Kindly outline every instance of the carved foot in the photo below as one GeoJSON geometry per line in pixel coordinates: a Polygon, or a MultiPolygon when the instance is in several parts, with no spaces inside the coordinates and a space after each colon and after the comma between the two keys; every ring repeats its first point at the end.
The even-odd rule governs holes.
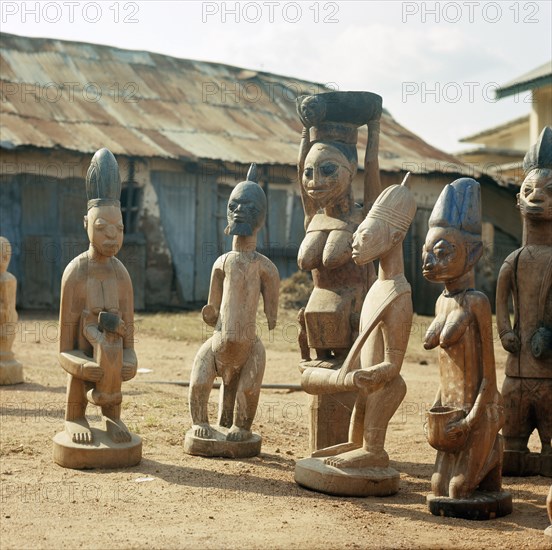
{"type": "Polygon", "coordinates": [[[369,468],[386,468],[389,464],[389,459],[388,455],[384,450],[377,452],[371,452],[361,448],[339,454],[339,455],[327,458],[324,462],[328,465],[341,469],[354,468],[352,469],[369,468]]]}
{"type": "Polygon", "coordinates": [[[360,445],[351,442],[347,442],[314,451],[311,456],[314,458],[327,457],[333,456],[353,450],[360,448],[360,445]]]}
{"type": "Polygon", "coordinates": [[[252,434],[251,430],[246,430],[235,425],[230,428],[226,437],[227,441],[244,441],[250,438],[252,434]]]}
{"type": "Polygon", "coordinates": [[[71,439],[74,443],[83,444],[92,444],[93,440],[93,436],[88,423],[86,419],[82,418],[71,421],[65,421],[65,429],[71,439]]]}
{"type": "Polygon", "coordinates": [[[118,443],[123,443],[131,441],[131,435],[128,429],[124,423],[120,419],[116,420],[108,418],[105,419],[106,425],[106,430],[109,437],[113,442],[118,443]]]}
{"type": "Polygon", "coordinates": [[[213,431],[208,423],[201,423],[199,424],[194,424],[192,427],[194,437],[205,439],[213,439],[213,431]]]}

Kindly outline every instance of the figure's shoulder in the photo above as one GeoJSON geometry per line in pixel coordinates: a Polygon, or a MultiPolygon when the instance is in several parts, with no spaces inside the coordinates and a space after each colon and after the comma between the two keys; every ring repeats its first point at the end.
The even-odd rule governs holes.
{"type": "Polygon", "coordinates": [[[16,282],[16,277],[11,273],[7,271],[1,274],[0,275],[0,282],[3,283],[11,283],[16,282]]]}
{"type": "Polygon", "coordinates": [[[230,251],[218,257],[215,261],[213,265],[213,271],[218,270],[224,270],[224,267],[227,261],[232,258],[232,252],[230,251]]]}
{"type": "Polygon", "coordinates": [[[86,273],[88,266],[88,257],[86,251],[76,257],[68,263],[64,270],[62,278],[62,282],[66,283],[75,283],[80,279],[86,277],[86,273]]]}
{"type": "Polygon", "coordinates": [[[116,272],[117,279],[121,279],[126,281],[130,281],[130,276],[128,272],[128,271],[124,265],[118,258],[114,257],[111,260],[113,266],[116,272]]]}
{"type": "Polygon", "coordinates": [[[257,257],[260,264],[260,269],[270,275],[274,275],[279,277],[279,273],[277,268],[275,264],[267,257],[262,254],[257,252],[257,257]]]}
{"type": "Polygon", "coordinates": [[[502,268],[508,269],[513,267],[516,260],[516,258],[520,257],[523,251],[523,248],[519,248],[510,253],[505,259],[502,265],[502,268]]]}
{"type": "Polygon", "coordinates": [[[491,308],[489,299],[485,293],[475,290],[466,293],[465,298],[465,302],[472,308],[481,311],[486,311],[490,312],[491,308]]]}

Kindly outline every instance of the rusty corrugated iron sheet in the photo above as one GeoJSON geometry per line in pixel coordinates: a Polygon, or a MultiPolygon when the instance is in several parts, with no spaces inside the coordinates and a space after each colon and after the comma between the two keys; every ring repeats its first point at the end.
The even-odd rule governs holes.
{"type": "MultiPolygon", "coordinates": [[[[25,37],[0,33],[0,148],[32,147],[93,153],[101,147],[107,147],[116,155],[197,160],[204,159],[246,164],[250,163],[292,165],[296,162],[301,125],[295,110],[295,99],[298,95],[326,91],[323,85],[272,74],[250,71],[226,65],[176,58],[148,52],[124,50],[107,46],[57,40],[25,37]]],[[[458,159],[431,146],[402,126],[385,111],[381,121],[380,168],[387,171],[409,170],[415,173],[438,172],[472,173],[458,159]]],[[[363,158],[366,136],[362,132],[359,141],[359,159],[363,158]]]]}

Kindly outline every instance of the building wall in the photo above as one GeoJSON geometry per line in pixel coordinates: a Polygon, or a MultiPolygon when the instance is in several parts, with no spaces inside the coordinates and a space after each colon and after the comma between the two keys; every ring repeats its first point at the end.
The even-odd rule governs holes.
{"type": "MultiPolygon", "coordinates": [[[[130,272],[134,285],[136,308],[151,310],[202,305],[207,298],[211,268],[216,258],[231,247],[231,238],[224,235],[227,201],[233,186],[245,178],[248,166],[217,163],[187,163],[153,158],[136,160],[134,179],[139,199],[136,228],[127,234],[119,257],[130,272]]],[[[85,175],[92,156],[77,153],[29,150],[22,152],[4,152],[0,160],[0,234],[7,236],[15,247],[10,269],[19,279],[18,306],[28,308],[58,308],[61,274],[68,262],[89,246],[82,221],[86,211],[85,175]]],[[[258,235],[258,248],[275,262],[283,279],[297,271],[297,252],[304,235],[302,206],[294,168],[289,166],[260,166],[260,184],[267,192],[269,208],[266,226],[258,235]]],[[[432,207],[443,187],[458,176],[439,174],[411,175],[410,186],[418,204],[418,212],[404,243],[406,275],[413,287],[415,308],[418,313],[432,314],[440,286],[428,283],[421,275],[421,252],[432,207]]],[[[489,252],[478,273],[479,286],[494,294],[496,275],[504,257],[517,246],[521,238],[521,227],[513,193],[492,185],[483,185],[483,217],[492,229],[485,247],[489,252]]],[[[382,187],[403,181],[404,172],[381,172],[382,187]]],[[[126,181],[129,169],[129,159],[118,158],[122,181],[126,181]]],[[[362,202],[362,172],[354,181],[355,198],[362,202]]]]}
{"type": "MultiPolygon", "coordinates": [[[[18,306],[28,308],[57,308],[59,304],[61,276],[67,264],[76,256],[88,248],[88,241],[82,218],[86,215],[85,175],[92,156],[68,152],[27,150],[15,152],[3,151],[0,162],[0,202],[2,210],[0,220],[0,233],[8,238],[13,246],[13,255],[9,270],[18,278],[18,306]]],[[[144,285],[146,268],[146,241],[138,229],[134,234],[126,234],[124,244],[119,256],[131,274],[135,293],[136,309],[143,309],[145,305],[144,285]]],[[[119,159],[121,176],[124,182],[128,169],[127,159],[119,159]]]]}
{"type": "Polygon", "coordinates": [[[511,149],[522,151],[528,150],[529,142],[529,130],[530,124],[529,120],[524,120],[524,121],[493,133],[482,137],[476,141],[490,148],[511,149]]]}

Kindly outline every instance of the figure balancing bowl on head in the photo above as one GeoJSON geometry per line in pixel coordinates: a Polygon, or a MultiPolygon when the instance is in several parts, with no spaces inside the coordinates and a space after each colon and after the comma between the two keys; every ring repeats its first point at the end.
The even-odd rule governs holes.
{"type": "Polygon", "coordinates": [[[279,275],[276,267],[268,258],[256,251],[257,234],[265,222],[267,206],[265,193],[258,183],[256,165],[252,164],[246,180],[236,185],[230,196],[227,209],[228,225],[224,233],[232,236],[232,250],[217,259],[212,270],[208,303],[201,312],[204,320],[215,332],[201,347],[196,355],[192,369],[189,394],[189,403],[193,426],[185,435],[184,449],[187,454],[236,458],[256,456],[261,450],[261,437],[251,431],[258,403],[265,366],[265,348],[256,333],[256,315],[259,299],[262,293],[269,330],[274,330],[277,318],[279,287],[279,275]],[[221,377],[218,423],[214,426],[209,424],[208,409],[209,396],[216,376],[221,377]]]}
{"type": "Polygon", "coordinates": [[[354,262],[360,265],[379,259],[378,277],[366,295],[360,317],[360,332],[340,369],[334,370],[309,367],[302,374],[302,387],[310,394],[322,394],[344,389],[355,392],[356,399],[350,423],[348,441],[316,451],[312,457],[296,462],[295,479],[299,484],[322,492],[344,496],[387,496],[399,491],[399,472],[389,466],[389,457],[384,447],[388,424],[406,394],[406,385],[400,373],[408,342],[413,313],[410,285],[405,278],[402,244],[416,211],[416,201],[405,184],[406,178],[403,184],[390,186],[382,192],[355,233],[352,245],[354,262]]]}
{"type": "Polygon", "coordinates": [[[479,183],[469,178],[462,178],[446,186],[436,202],[429,221],[429,228],[423,249],[423,275],[429,282],[444,283],[445,289],[436,302],[436,316],[425,334],[424,349],[439,348],[440,387],[427,419],[429,443],[438,451],[433,475],[431,481],[432,493],[428,498],[429,510],[436,515],[481,520],[507,515],[512,511],[511,494],[501,491],[501,476],[503,445],[501,437],[498,433],[504,422],[502,399],[497,387],[493,344],[491,308],[487,297],[474,289],[474,267],[484,250],[481,235],[481,198],[479,183]]]}
{"type": "MultiPolygon", "coordinates": [[[[298,267],[312,273],[314,288],[306,306],[299,311],[301,361],[300,370],[312,367],[335,370],[340,368],[358,334],[361,308],[366,292],[375,279],[375,271],[372,263],[359,265],[353,261],[352,248],[353,234],[380,192],[378,160],[379,125],[382,110],[382,97],[371,92],[329,92],[315,95],[302,96],[297,99],[297,112],[304,126],[300,146],[298,164],[298,179],[305,216],[305,235],[298,252],[298,267]],[[364,207],[354,203],[353,183],[358,167],[357,139],[359,126],[368,126],[368,138],[364,166],[364,207]]],[[[331,394],[310,396],[310,452],[347,441],[349,421],[356,397],[355,392],[340,388],[331,394]]]]}
{"type": "Polygon", "coordinates": [[[496,307],[497,327],[503,348],[508,352],[502,389],[505,407],[505,422],[502,432],[505,443],[503,474],[511,476],[540,475],[552,477],[552,220],[552,127],[545,127],[538,140],[527,153],[524,160],[525,179],[521,186],[517,199],[523,222],[523,236],[522,247],[511,253],[504,261],[497,280],[496,307]],[[540,452],[529,452],[528,439],[536,428],[541,446],[540,452]],[[514,324],[510,319],[510,299],[514,307],[514,324]]]}
{"type": "Polygon", "coordinates": [[[54,437],[54,461],[62,466],[72,468],[110,468],[132,466],[141,461],[142,440],[131,433],[121,419],[121,383],[135,377],[137,370],[137,360],[134,348],[133,331],[134,319],[132,283],[127,270],[115,256],[120,250],[123,240],[123,225],[119,199],[121,190],[118,165],[110,150],[101,149],[93,157],[86,177],[86,188],[88,199],[88,211],[83,221],[90,241],[89,249],[72,260],[64,271],[61,289],[59,362],[68,374],[65,430],[54,437]],[[85,415],[88,402],[101,408],[105,429],[90,426],[85,415]]]}

